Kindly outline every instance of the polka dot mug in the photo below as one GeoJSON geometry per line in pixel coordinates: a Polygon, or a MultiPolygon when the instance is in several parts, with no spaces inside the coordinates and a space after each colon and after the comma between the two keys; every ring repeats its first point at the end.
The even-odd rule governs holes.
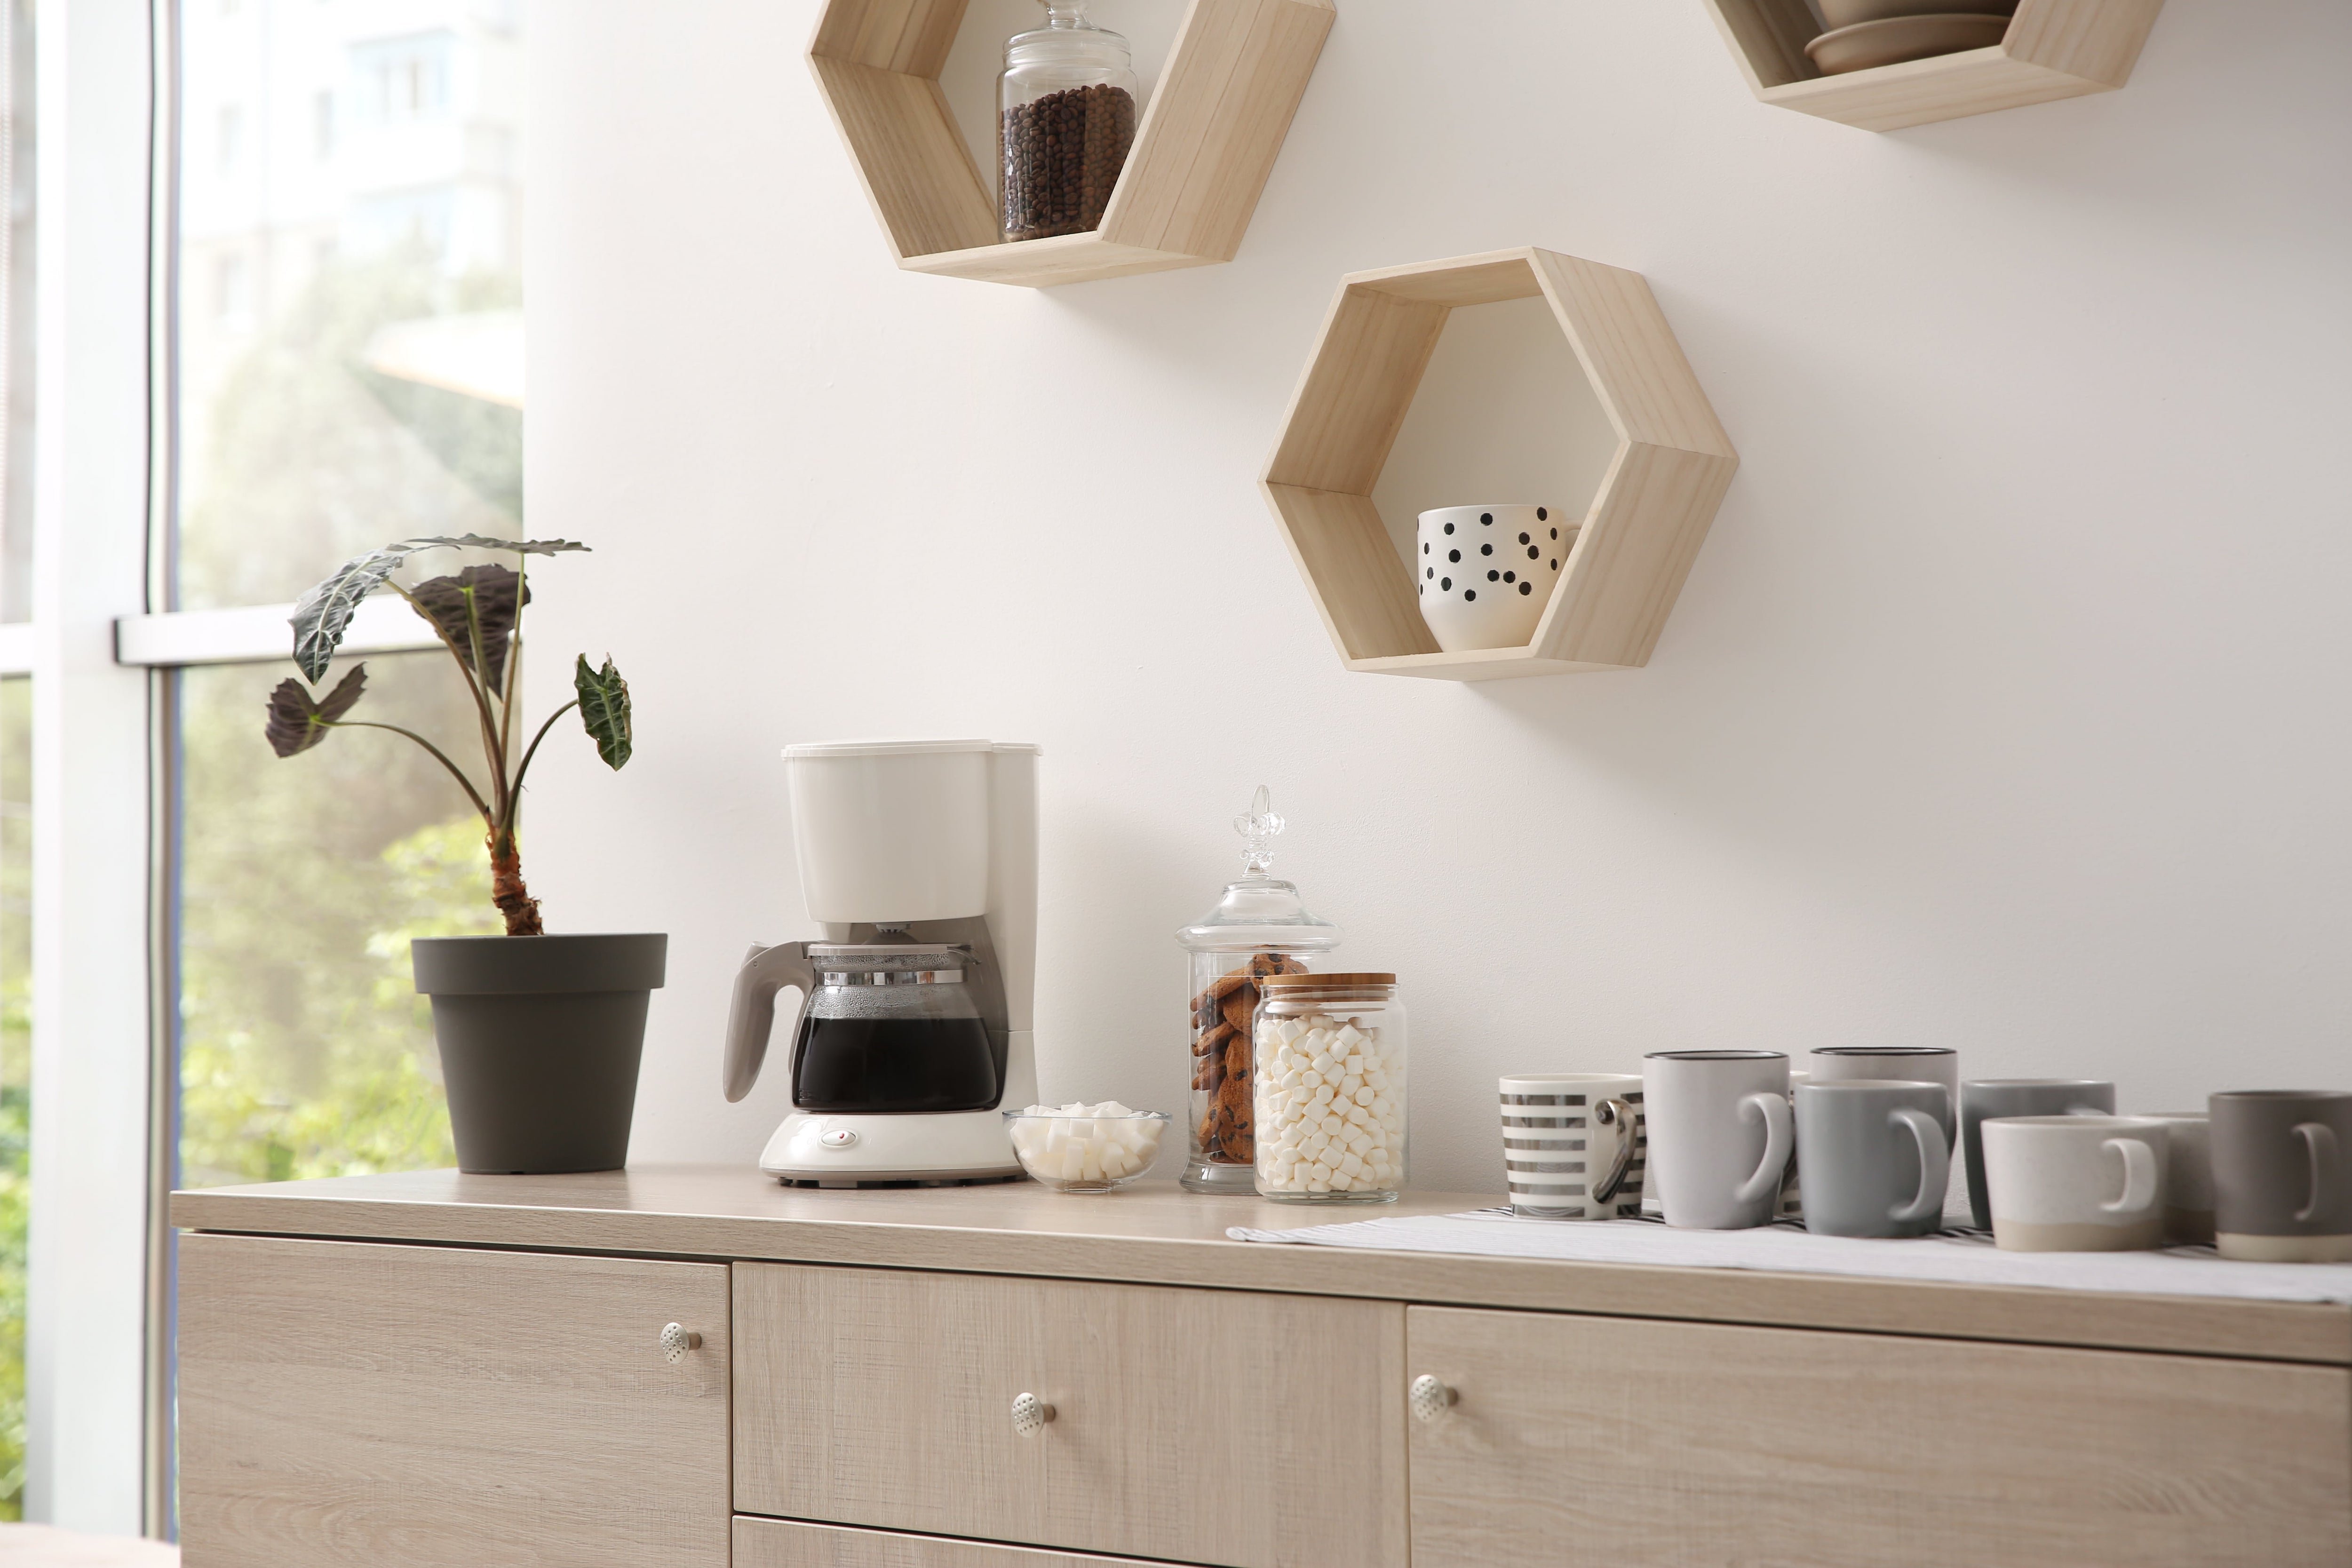
{"type": "Polygon", "coordinates": [[[1532,504],[1486,504],[1438,509],[1420,513],[1415,557],[1419,607],[1442,650],[1448,652],[1520,647],[1531,642],[1577,532],[1554,509],[1532,504]]]}

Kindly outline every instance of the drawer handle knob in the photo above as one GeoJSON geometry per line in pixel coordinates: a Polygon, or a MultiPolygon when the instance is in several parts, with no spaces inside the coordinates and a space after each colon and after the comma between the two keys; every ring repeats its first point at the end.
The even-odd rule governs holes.
{"type": "Polygon", "coordinates": [[[1414,1379],[1408,1389],[1409,1406],[1415,1420],[1423,1424],[1434,1423],[1458,1401],[1457,1392],[1433,1375],[1424,1374],[1414,1379]]]}
{"type": "Polygon", "coordinates": [[[1033,1436],[1055,1418],[1056,1413],[1055,1406],[1040,1399],[1033,1393],[1024,1392],[1016,1396],[1012,1406],[1012,1422],[1016,1434],[1025,1437],[1033,1436]]]}
{"type": "Polygon", "coordinates": [[[667,1363],[674,1365],[678,1363],[689,1351],[699,1348],[703,1342],[701,1334],[688,1331],[679,1323],[674,1321],[665,1325],[659,1336],[659,1347],[667,1363]]]}

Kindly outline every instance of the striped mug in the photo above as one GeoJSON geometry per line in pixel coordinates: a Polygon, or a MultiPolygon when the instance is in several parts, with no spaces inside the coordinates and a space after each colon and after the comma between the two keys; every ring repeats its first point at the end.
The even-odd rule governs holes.
{"type": "Polygon", "coordinates": [[[1513,1212],[1523,1216],[1553,1219],[1601,1220],[1640,1215],[1646,1152],[1642,1077],[1617,1073],[1507,1076],[1498,1080],[1507,1174],[1513,1212]]]}

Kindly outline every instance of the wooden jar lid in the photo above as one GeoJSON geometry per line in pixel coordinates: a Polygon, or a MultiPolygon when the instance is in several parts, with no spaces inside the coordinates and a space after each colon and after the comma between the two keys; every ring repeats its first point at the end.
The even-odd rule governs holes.
{"type": "Polygon", "coordinates": [[[1259,977],[1256,983],[1264,991],[1293,990],[1355,989],[1374,986],[1393,986],[1396,983],[1396,974],[1373,973],[1311,973],[1276,974],[1259,977]]]}

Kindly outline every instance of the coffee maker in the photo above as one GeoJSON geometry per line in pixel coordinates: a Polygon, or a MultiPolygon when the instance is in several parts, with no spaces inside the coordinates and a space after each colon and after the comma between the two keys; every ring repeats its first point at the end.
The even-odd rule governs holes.
{"type": "Polygon", "coordinates": [[[1032,1032],[1037,902],[1035,746],[966,741],[803,743],[784,751],[799,878],[810,916],[824,929],[824,940],[751,948],[735,979],[723,1069],[727,1100],[740,1101],[755,1083],[768,1048],[777,992],[790,986],[803,994],[791,1045],[793,1107],[761,1153],[761,1170],[792,1185],[842,1186],[1007,1181],[1022,1176],[1000,1110],[1034,1102],[1036,1088],[1032,1032]]]}

